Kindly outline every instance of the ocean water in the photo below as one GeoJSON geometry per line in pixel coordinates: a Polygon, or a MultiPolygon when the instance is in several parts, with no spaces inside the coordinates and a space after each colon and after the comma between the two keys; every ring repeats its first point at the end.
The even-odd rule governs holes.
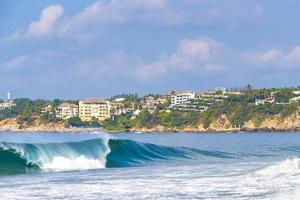
{"type": "Polygon", "coordinates": [[[300,133],[209,133],[205,134],[167,133],[129,133],[117,134],[95,133],[83,133],[79,134],[63,133],[40,134],[32,133],[0,133],[0,200],[13,199],[27,200],[54,199],[165,199],[289,199],[300,199],[300,133]]]}

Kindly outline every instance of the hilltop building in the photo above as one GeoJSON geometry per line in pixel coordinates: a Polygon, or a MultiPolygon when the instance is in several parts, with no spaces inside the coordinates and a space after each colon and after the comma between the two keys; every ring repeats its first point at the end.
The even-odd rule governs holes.
{"type": "Polygon", "coordinates": [[[293,103],[300,102],[300,96],[297,96],[292,98],[288,101],[291,103],[293,103]]]}
{"type": "Polygon", "coordinates": [[[12,98],[11,99],[11,95],[8,91],[7,96],[7,100],[4,100],[6,101],[0,103],[0,110],[3,109],[10,109],[15,106],[15,104],[12,98]]]}
{"type": "Polygon", "coordinates": [[[257,98],[256,100],[255,98],[255,103],[256,107],[258,105],[264,105],[266,101],[265,99],[261,99],[257,98]]]}
{"type": "Polygon", "coordinates": [[[275,102],[276,96],[276,92],[271,92],[269,96],[266,98],[266,102],[271,104],[275,102]]]}
{"type": "Polygon", "coordinates": [[[194,99],[195,99],[196,96],[195,92],[191,91],[185,91],[187,92],[182,92],[180,93],[174,92],[170,95],[171,97],[171,107],[175,107],[177,106],[186,104],[189,100],[194,99]]]}
{"type": "Polygon", "coordinates": [[[276,97],[276,92],[272,92],[267,96],[268,97],[264,99],[258,98],[255,99],[255,105],[264,105],[266,103],[272,104],[275,103],[276,97]]]}
{"type": "Polygon", "coordinates": [[[67,119],[69,118],[78,116],[79,110],[79,109],[78,105],[69,103],[64,103],[60,104],[56,110],[56,117],[58,118],[67,119]]]}
{"type": "Polygon", "coordinates": [[[41,109],[41,113],[42,115],[53,114],[53,106],[49,104],[49,105],[46,106],[41,109]]]}
{"type": "Polygon", "coordinates": [[[113,101],[118,102],[123,102],[127,99],[120,97],[122,98],[117,98],[113,99],[113,101]]]}
{"type": "Polygon", "coordinates": [[[156,107],[156,102],[154,97],[152,96],[148,96],[144,98],[141,105],[142,109],[145,109],[151,112],[151,113],[154,112],[157,106],[156,107]]]}
{"type": "Polygon", "coordinates": [[[110,118],[111,114],[111,107],[109,102],[102,99],[96,98],[90,98],[92,99],[87,99],[80,101],[79,102],[79,117],[84,121],[90,121],[94,119],[96,119],[100,121],[110,118]]]}
{"type": "Polygon", "coordinates": [[[111,115],[116,115],[116,116],[124,114],[126,114],[126,109],[124,104],[119,101],[113,101],[109,102],[110,107],[110,111],[111,115]]]}
{"type": "Polygon", "coordinates": [[[296,95],[300,95],[300,91],[298,89],[297,91],[293,91],[293,94],[296,95]]]}

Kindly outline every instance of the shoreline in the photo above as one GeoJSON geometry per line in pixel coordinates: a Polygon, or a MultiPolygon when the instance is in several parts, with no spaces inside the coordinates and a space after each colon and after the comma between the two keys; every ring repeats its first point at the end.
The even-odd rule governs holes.
{"type": "Polygon", "coordinates": [[[173,134],[180,133],[187,133],[185,134],[194,133],[199,134],[210,133],[214,134],[223,133],[237,133],[235,134],[244,133],[248,134],[255,133],[300,133],[300,129],[288,129],[284,130],[280,129],[271,129],[267,128],[253,129],[232,129],[226,130],[222,129],[218,130],[206,129],[208,130],[190,129],[186,130],[174,129],[169,129],[165,130],[159,129],[145,129],[123,130],[107,130],[100,128],[75,128],[53,129],[32,128],[18,129],[0,128],[0,133],[8,132],[17,133],[72,133],[84,133],[99,132],[103,132],[112,134],[125,133],[139,134],[140,133],[175,133],[173,134]]]}
{"type": "Polygon", "coordinates": [[[21,133],[25,133],[29,132],[32,133],[63,133],[72,133],[89,132],[97,132],[104,131],[103,129],[97,128],[81,128],[59,129],[30,129],[32,128],[24,129],[5,129],[0,128],[0,133],[7,132],[21,133]]]}

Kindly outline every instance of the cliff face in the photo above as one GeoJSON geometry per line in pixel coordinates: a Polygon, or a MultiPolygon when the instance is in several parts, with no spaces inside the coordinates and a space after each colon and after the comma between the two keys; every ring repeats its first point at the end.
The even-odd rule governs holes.
{"type": "Polygon", "coordinates": [[[280,116],[282,115],[277,115],[264,119],[260,125],[258,127],[257,125],[254,120],[256,119],[249,120],[249,121],[245,123],[244,128],[247,130],[252,130],[256,129],[267,130],[286,131],[291,130],[300,130],[300,110],[298,110],[293,113],[293,114],[286,117],[280,116]]]}
{"type": "Polygon", "coordinates": [[[209,130],[222,132],[220,131],[237,131],[241,130],[238,128],[234,128],[228,119],[225,115],[222,115],[220,118],[211,124],[210,125],[208,129],[209,130]]]}
{"type": "Polygon", "coordinates": [[[218,119],[212,123],[210,125],[206,130],[200,122],[199,126],[196,128],[190,128],[188,127],[182,130],[187,131],[197,131],[202,132],[209,131],[224,132],[245,131],[280,131],[300,131],[300,109],[299,109],[294,112],[294,113],[290,115],[285,117],[281,115],[280,114],[268,117],[263,120],[259,123],[258,124],[257,119],[252,119],[246,122],[245,123],[242,127],[235,127],[233,126],[225,115],[222,116],[218,119]]]}
{"type": "Polygon", "coordinates": [[[21,131],[40,132],[65,132],[76,131],[85,130],[85,129],[73,128],[71,127],[72,128],[65,127],[65,123],[64,122],[52,123],[46,123],[48,124],[43,123],[39,120],[35,120],[32,124],[28,125],[21,126],[17,123],[17,119],[15,118],[10,118],[8,119],[7,119],[0,121],[0,131],[7,131],[5,130],[12,131],[21,131]]]}
{"type": "Polygon", "coordinates": [[[17,124],[17,120],[14,118],[8,118],[10,119],[5,119],[1,121],[0,122],[0,129],[3,130],[13,130],[18,129],[19,125],[17,124]]]}

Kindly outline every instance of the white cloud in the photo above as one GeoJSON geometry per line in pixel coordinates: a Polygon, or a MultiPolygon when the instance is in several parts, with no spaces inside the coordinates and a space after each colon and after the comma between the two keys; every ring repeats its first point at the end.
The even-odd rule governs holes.
{"type": "Polygon", "coordinates": [[[24,55],[20,56],[8,61],[1,63],[0,64],[0,70],[11,71],[19,70],[21,68],[25,67],[26,64],[31,60],[31,56],[26,54],[27,55],[24,55]]]}
{"type": "Polygon", "coordinates": [[[25,33],[17,30],[11,38],[21,38],[25,35],[39,37],[52,35],[81,41],[88,40],[98,37],[104,32],[109,30],[109,26],[117,24],[133,22],[140,23],[146,22],[151,24],[168,25],[184,24],[211,25],[245,25],[254,22],[256,24],[263,15],[263,10],[261,6],[253,3],[242,3],[237,0],[230,0],[234,3],[227,3],[220,6],[220,2],[216,0],[209,1],[205,0],[193,1],[195,0],[117,0],[99,1],[99,0],[84,8],[84,9],[73,16],[66,16],[62,19],[64,12],[62,5],[52,5],[47,7],[42,10],[41,15],[38,21],[31,22],[25,33]]]}
{"type": "Polygon", "coordinates": [[[112,0],[106,2],[98,1],[88,6],[82,11],[78,13],[74,16],[65,21],[58,33],[60,36],[64,36],[73,37],[77,39],[82,39],[85,37],[89,38],[94,36],[92,34],[98,35],[100,30],[101,31],[104,25],[111,24],[122,23],[134,20],[150,20],[157,15],[157,12],[164,12],[167,4],[167,0],[153,0],[149,1],[139,0],[112,0]]]}
{"type": "Polygon", "coordinates": [[[181,41],[177,49],[177,52],[170,57],[169,61],[169,65],[170,65],[174,67],[184,68],[188,68],[196,64],[200,64],[209,62],[218,55],[218,54],[223,47],[223,45],[214,40],[210,39],[186,39],[182,41],[181,41]]]}
{"type": "Polygon", "coordinates": [[[174,53],[169,56],[161,58],[151,63],[137,68],[137,76],[143,79],[147,79],[159,75],[164,75],[170,71],[179,70],[187,71],[188,70],[200,70],[204,73],[211,71],[220,70],[221,65],[216,63],[221,53],[225,52],[225,48],[223,44],[214,40],[207,38],[200,38],[196,39],[185,39],[180,42],[175,53],[174,53]]]}
{"type": "Polygon", "coordinates": [[[235,3],[230,3],[220,6],[220,2],[215,0],[207,1],[199,1],[192,3],[188,1],[176,0],[111,0],[107,1],[98,1],[85,8],[85,9],[67,20],[60,31],[60,35],[64,35],[73,36],[75,32],[82,38],[80,34],[91,35],[91,32],[104,31],[102,25],[131,22],[145,22],[153,24],[168,25],[182,24],[213,25],[228,24],[232,25],[243,24],[244,27],[245,22],[253,21],[256,24],[259,20],[256,19],[263,17],[263,10],[260,5],[249,3],[242,3],[236,0],[231,0],[235,3]]]}
{"type": "Polygon", "coordinates": [[[297,68],[300,68],[300,46],[295,46],[297,47],[294,47],[291,51],[286,54],[285,58],[285,62],[288,63],[289,66],[297,68]]]}
{"type": "Polygon", "coordinates": [[[266,49],[268,50],[257,52],[259,51],[250,51],[241,53],[241,58],[245,61],[250,62],[257,65],[257,66],[266,68],[267,67],[275,67],[279,69],[289,68],[290,69],[300,68],[300,46],[296,46],[290,50],[286,51],[279,49],[266,49]]]}
{"type": "Polygon", "coordinates": [[[168,0],[147,0],[149,1],[141,0],[133,0],[133,2],[132,3],[142,7],[146,9],[156,10],[157,9],[162,9],[166,7],[167,1],[168,0]]]}
{"type": "Polygon", "coordinates": [[[280,62],[283,59],[284,55],[282,51],[278,49],[268,49],[268,50],[261,52],[252,52],[254,51],[243,52],[241,53],[241,57],[242,59],[250,62],[256,64],[272,64],[280,62]]]}
{"type": "Polygon", "coordinates": [[[58,21],[63,15],[64,13],[64,9],[62,5],[52,5],[43,9],[40,16],[39,20],[34,22],[31,22],[28,28],[27,33],[31,36],[39,37],[44,36],[50,35],[54,31],[54,27],[58,21]]]}
{"type": "Polygon", "coordinates": [[[41,12],[39,19],[36,21],[31,22],[28,26],[25,31],[23,30],[18,30],[13,33],[13,34],[6,38],[2,39],[2,41],[8,41],[18,39],[39,38],[44,38],[45,36],[49,36],[56,35],[57,32],[60,28],[59,24],[63,22],[59,20],[61,19],[64,13],[64,9],[62,5],[51,5],[44,8],[41,12]]]}

